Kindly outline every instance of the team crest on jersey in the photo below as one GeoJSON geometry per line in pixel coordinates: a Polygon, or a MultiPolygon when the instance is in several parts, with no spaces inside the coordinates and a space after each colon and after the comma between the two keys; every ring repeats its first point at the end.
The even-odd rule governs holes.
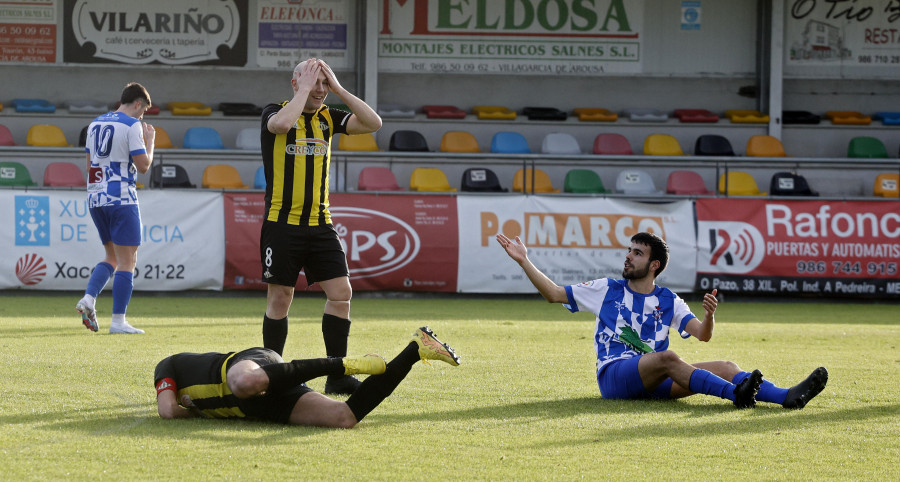
{"type": "Polygon", "coordinates": [[[579,282],[579,286],[583,286],[588,287],[593,285],[593,280],[589,281],[587,281],[580,283],[579,282]]]}

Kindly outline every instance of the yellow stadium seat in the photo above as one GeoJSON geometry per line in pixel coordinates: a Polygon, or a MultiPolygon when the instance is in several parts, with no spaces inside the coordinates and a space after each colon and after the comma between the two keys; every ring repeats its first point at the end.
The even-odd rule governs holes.
{"type": "Polygon", "coordinates": [[[754,135],[748,141],[746,151],[746,156],[757,157],[787,157],[784,148],[780,140],[772,136],[764,135],[754,135]]]}
{"type": "Polygon", "coordinates": [[[199,102],[169,102],[167,106],[173,115],[185,115],[206,116],[211,115],[212,109],[211,107],[199,102]]]}
{"type": "Polygon", "coordinates": [[[768,123],[770,119],[769,115],[764,114],[757,110],[741,110],[734,109],[730,110],[725,110],[725,116],[733,123],[768,123]]]}
{"type": "Polygon", "coordinates": [[[871,117],[855,111],[827,111],[825,115],[826,118],[832,121],[832,124],[843,125],[871,125],[871,117]]]}
{"type": "Polygon", "coordinates": [[[412,173],[410,179],[410,191],[454,192],[458,189],[450,187],[449,182],[445,174],[439,168],[415,168],[412,173]]]}
{"type": "Polygon", "coordinates": [[[365,133],[355,135],[341,134],[339,139],[338,146],[338,150],[355,151],[379,151],[375,137],[370,133],[365,133]]]}
{"type": "Polygon", "coordinates": [[[209,166],[204,169],[201,186],[205,188],[230,189],[242,189],[249,188],[243,182],[237,169],[230,165],[218,164],[209,166]]]}
{"type": "Polygon", "coordinates": [[[473,112],[479,119],[486,120],[514,120],[516,117],[516,112],[504,106],[488,106],[482,105],[482,106],[473,106],[473,112]]]}
{"type": "Polygon", "coordinates": [[[644,155],[675,156],[683,156],[684,154],[679,142],[675,137],[667,134],[651,134],[645,139],[644,146],[644,155]]]}
{"type": "Polygon", "coordinates": [[[515,174],[513,180],[513,192],[532,192],[532,177],[534,180],[534,193],[559,193],[559,189],[554,188],[548,174],[544,171],[540,169],[519,169],[515,174]]]}
{"type": "Polygon", "coordinates": [[[618,118],[618,114],[602,108],[577,108],[573,110],[574,115],[578,117],[579,121],[586,122],[615,122],[618,118]]]}
{"type": "MultiPolygon", "coordinates": [[[[760,191],[754,178],[749,173],[741,171],[729,171],[727,174],[727,195],[734,195],[755,196],[766,195],[766,193],[760,191]]],[[[719,179],[718,186],[719,193],[726,194],[726,174],[722,174],[719,179]]]]}
{"type": "Polygon", "coordinates": [[[874,195],[878,197],[900,197],[900,174],[894,173],[882,173],[877,176],[874,185],[874,195]]]}
{"type": "Polygon", "coordinates": [[[477,153],[481,152],[477,141],[472,133],[464,131],[447,131],[442,137],[440,148],[441,152],[470,153],[477,153]]]}
{"type": "Polygon", "coordinates": [[[70,147],[62,130],[57,125],[43,124],[39,124],[31,127],[27,133],[26,144],[29,146],[54,147],[70,147]]]}
{"type": "Polygon", "coordinates": [[[173,148],[175,147],[172,142],[170,137],[164,129],[160,127],[154,126],[156,134],[154,148],[173,148]]]}

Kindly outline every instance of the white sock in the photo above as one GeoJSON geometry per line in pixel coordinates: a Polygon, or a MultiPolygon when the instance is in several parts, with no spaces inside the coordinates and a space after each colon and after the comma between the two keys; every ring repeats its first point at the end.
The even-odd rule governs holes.
{"type": "Polygon", "coordinates": [[[85,301],[88,306],[91,307],[95,306],[96,298],[88,294],[85,294],[81,300],[85,301]]]}
{"type": "Polygon", "coordinates": [[[115,324],[121,324],[125,323],[125,314],[113,314],[112,317],[112,323],[115,324]]]}

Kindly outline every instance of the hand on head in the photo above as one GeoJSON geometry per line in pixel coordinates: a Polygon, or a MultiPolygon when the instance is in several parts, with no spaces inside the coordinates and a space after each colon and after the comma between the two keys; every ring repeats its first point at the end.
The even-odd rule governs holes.
{"type": "Polygon", "coordinates": [[[313,57],[298,64],[294,71],[292,82],[294,83],[296,88],[307,87],[307,90],[311,89],[315,84],[318,79],[318,74],[322,69],[318,60],[313,57]]]}

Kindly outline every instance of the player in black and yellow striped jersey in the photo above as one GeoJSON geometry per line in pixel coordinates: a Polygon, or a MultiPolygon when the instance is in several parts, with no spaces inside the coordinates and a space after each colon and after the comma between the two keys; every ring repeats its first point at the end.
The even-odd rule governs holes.
{"type": "MultiPolygon", "coordinates": [[[[299,272],[304,270],[308,284],[319,283],[327,298],[322,319],[322,328],[327,357],[346,357],[350,322],[349,315],[352,292],[345,253],[333,225],[329,211],[328,186],[331,141],[334,134],[349,135],[376,132],[382,125],[381,119],[371,107],[342,87],[330,67],[320,59],[309,59],[296,65],[291,80],[294,96],[288,101],[264,107],[261,122],[261,141],[266,182],[265,213],[260,240],[263,280],[268,283],[267,306],[263,324],[263,344],[281,355],[283,351],[288,329],[288,314],[299,272]],[[328,108],[323,102],[330,91],[338,96],[351,112],[328,108]]],[[[360,382],[351,376],[330,376],[326,382],[326,393],[351,394],[360,382]]]]}
{"type": "Polygon", "coordinates": [[[412,339],[400,353],[388,363],[377,354],[354,357],[307,359],[285,362],[280,355],[267,348],[253,348],[235,353],[181,353],[164,358],[155,368],[158,414],[163,418],[183,418],[200,416],[210,418],[250,418],[288,424],[346,428],[352,428],[393,392],[419,360],[438,360],[458,367],[460,358],[451,347],[437,339],[431,329],[427,326],[416,329],[412,339]],[[329,398],[307,387],[304,382],[323,376],[347,375],[370,374],[345,402],[329,398]]]}

